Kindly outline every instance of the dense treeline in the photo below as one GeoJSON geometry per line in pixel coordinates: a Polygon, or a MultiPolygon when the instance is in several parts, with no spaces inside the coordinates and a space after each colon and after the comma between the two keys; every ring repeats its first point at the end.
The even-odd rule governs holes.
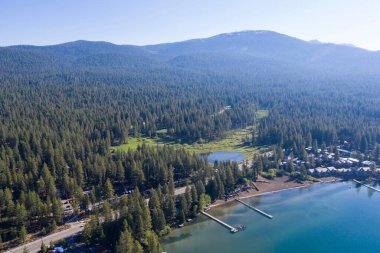
{"type": "MultiPolygon", "coordinates": [[[[85,227],[83,235],[83,240],[88,243],[99,243],[111,248],[114,248],[116,253],[149,252],[163,252],[159,243],[158,238],[169,233],[172,227],[183,224],[191,219],[195,218],[203,209],[213,201],[220,198],[224,198],[235,191],[236,187],[248,185],[248,179],[252,179],[258,172],[256,168],[252,168],[244,167],[241,171],[238,167],[237,163],[215,163],[213,167],[209,166],[203,166],[204,161],[194,156],[189,156],[185,159],[193,159],[195,169],[190,181],[191,185],[187,186],[184,193],[180,195],[175,196],[174,177],[168,168],[168,181],[146,191],[147,200],[140,192],[139,188],[135,188],[130,195],[124,195],[115,201],[115,199],[109,199],[104,202],[102,208],[92,216],[91,220],[85,227]]],[[[150,151],[160,152],[167,151],[166,148],[150,148],[150,151]]],[[[159,156],[148,157],[155,162],[160,160],[159,156]]],[[[137,151],[136,154],[141,152],[137,151]]]]}
{"type": "Polygon", "coordinates": [[[294,155],[302,155],[305,147],[320,146],[334,146],[343,144],[353,150],[357,150],[366,154],[374,150],[380,141],[380,128],[379,124],[380,114],[380,110],[379,89],[374,85],[359,85],[355,86],[347,80],[333,89],[326,87],[319,89],[311,90],[311,87],[303,87],[299,84],[294,87],[287,87],[295,90],[285,95],[280,95],[282,88],[273,89],[272,92],[278,95],[267,99],[266,103],[270,103],[271,111],[268,117],[259,122],[259,126],[256,132],[257,136],[255,140],[256,144],[261,145],[276,144],[292,151],[294,155]],[[344,87],[349,84],[351,84],[350,90],[344,87]],[[278,89],[278,93],[274,91],[278,89]]]}
{"type": "MultiPolygon", "coordinates": [[[[168,128],[168,134],[187,142],[220,138],[229,129],[253,124],[256,109],[248,94],[242,98],[225,90],[217,90],[214,82],[199,89],[199,85],[192,84],[184,87],[179,87],[172,84],[159,84],[151,85],[144,83],[134,85],[115,77],[115,84],[106,84],[103,76],[96,82],[96,76],[84,76],[78,80],[69,75],[65,77],[50,77],[46,80],[26,80],[22,78],[3,79],[1,84],[0,171],[1,217],[0,215],[1,241],[7,241],[17,238],[23,242],[27,232],[41,231],[45,233],[52,231],[63,222],[63,212],[60,199],[72,199],[75,213],[108,196],[110,185],[120,192],[122,188],[131,189],[138,188],[142,191],[164,185],[173,174],[173,179],[180,184],[193,177],[202,177],[195,172],[204,170],[207,164],[193,155],[185,154],[183,150],[173,150],[167,147],[160,151],[143,147],[132,153],[111,153],[110,146],[125,143],[129,136],[154,136],[158,129],[168,128]],[[91,191],[91,195],[83,194],[83,190],[91,191]],[[222,111],[227,105],[231,106],[228,110],[222,111]],[[20,223],[12,221],[20,219],[20,223]]],[[[232,86],[228,89],[239,89],[232,86]]]]}
{"type": "MultiPolygon", "coordinates": [[[[305,68],[294,59],[291,64],[284,59],[254,57],[250,55],[231,52],[227,54],[212,53],[174,59],[177,55],[159,55],[146,52],[147,48],[119,47],[110,44],[78,42],[49,47],[32,47],[0,48],[0,241],[9,241],[17,238],[24,242],[28,232],[50,232],[63,222],[61,199],[71,198],[76,213],[103,201],[102,214],[95,214],[88,233],[88,241],[103,237],[122,238],[116,248],[125,252],[153,251],[157,236],[164,234],[168,228],[193,216],[208,202],[222,197],[247,178],[256,177],[258,173],[277,167],[284,155],[305,156],[305,147],[335,146],[342,143],[379,159],[380,127],[380,98],[379,79],[374,65],[368,75],[348,74],[343,69],[305,68]],[[134,152],[113,153],[109,147],[128,142],[129,136],[155,136],[158,130],[166,129],[171,138],[183,143],[209,141],[223,137],[229,129],[256,125],[250,142],[254,145],[276,145],[276,157],[274,163],[256,156],[253,168],[238,170],[234,164],[220,164],[211,170],[205,161],[180,149],[141,147],[134,152]],[[176,201],[173,193],[175,184],[194,184],[176,201]],[[117,220],[121,233],[113,234],[106,229],[114,214],[123,217],[117,220]],[[256,123],[255,115],[258,109],[267,109],[270,115],[256,123]],[[115,195],[120,195],[127,190],[134,190],[130,196],[115,203],[115,195]],[[142,204],[145,196],[151,199],[148,207],[142,204]],[[121,241],[131,241],[132,249],[128,249],[121,241]],[[282,148],[286,148],[286,154],[282,154],[282,148]]],[[[292,163],[288,163],[286,171],[293,172],[292,163]]]]}

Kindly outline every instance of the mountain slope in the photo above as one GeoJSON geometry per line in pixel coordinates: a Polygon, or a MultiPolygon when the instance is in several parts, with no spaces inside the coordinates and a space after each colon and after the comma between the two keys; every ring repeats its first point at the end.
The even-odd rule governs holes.
{"type": "Polygon", "coordinates": [[[181,42],[146,46],[145,48],[151,52],[166,57],[174,58],[182,55],[207,54],[221,54],[232,59],[239,55],[246,59],[250,55],[256,61],[259,59],[276,61],[279,63],[300,65],[312,68],[335,69],[341,71],[357,71],[367,73],[375,73],[380,71],[380,53],[366,50],[350,46],[325,43],[321,43],[307,42],[299,39],[273,32],[267,31],[246,31],[219,35],[204,39],[198,39],[181,42]]]}
{"type": "Polygon", "coordinates": [[[197,39],[180,42],[145,46],[117,45],[105,42],[78,41],[49,46],[14,46],[0,48],[0,73],[7,73],[40,72],[38,73],[76,71],[80,70],[123,73],[133,71],[138,72],[142,71],[170,69],[175,72],[179,70],[224,73],[229,71],[233,74],[257,74],[274,75],[285,72],[290,73],[305,72],[326,73],[344,75],[380,75],[380,53],[344,45],[309,42],[285,35],[269,31],[244,31],[240,32],[222,34],[203,39],[197,39]]]}

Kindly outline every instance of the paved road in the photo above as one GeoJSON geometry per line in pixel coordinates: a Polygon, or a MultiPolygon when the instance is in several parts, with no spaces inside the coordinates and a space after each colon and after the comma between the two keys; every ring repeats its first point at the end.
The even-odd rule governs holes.
{"type": "Polygon", "coordinates": [[[10,250],[13,253],[22,253],[25,246],[29,249],[30,253],[36,253],[40,250],[42,241],[46,244],[50,244],[50,241],[55,241],[69,237],[75,234],[83,231],[83,224],[81,223],[76,222],[72,223],[67,224],[71,226],[71,227],[67,229],[47,236],[42,238],[18,247],[10,250]]]}
{"type": "MultiPolygon", "coordinates": [[[[25,246],[29,249],[30,253],[36,253],[40,250],[42,241],[46,244],[49,244],[51,240],[52,241],[56,241],[58,240],[67,238],[83,231],[83,227],[80,226],[84,224],[82,224],[77,222],[71,222],[73,223],[68,223],[66,224],[72,226],[68,229],[52,234],[24,245],[11,249],[11,253],[22,253],[25,246]]],[[[180,188],[176,188],[175,191],[175,195],[185,194],[186,187],[182,187],[180,188]]]]}

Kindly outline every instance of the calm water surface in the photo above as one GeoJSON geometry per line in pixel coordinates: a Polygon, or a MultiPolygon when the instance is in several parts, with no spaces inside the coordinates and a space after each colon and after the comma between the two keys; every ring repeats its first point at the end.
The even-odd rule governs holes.
{"type": "Polygon", "coordinates": [[[235,161],[237,162],[245,160],[245,157],[243,153],[239,152],[225,152],[222,151],[218,152],[213,152],[209,154],[208,155],[207,160],[208,158],[208,162],[213,163],[216,161],[235,161]]]}
{"type": "Polygon", "coordinates": [[[272,221],[238,203],[232,203],[225,206],[216,208],[209,212],[219,218],[234,226],[241,224],[247,225],[246,231],[230,234],[227,229],[203,216],[198,218],[195,224],[173,231],[163,242],[165,251],[169,253],[269,253],[291,253],[348,252],[365,253],[380,252],[380,194],[364,187],[360,187],[353,183],[339,182],[340,183],[319,184],[307,188],[292,190],[246,199],[245,201],[256,206],[274,216],[272,221]]]}

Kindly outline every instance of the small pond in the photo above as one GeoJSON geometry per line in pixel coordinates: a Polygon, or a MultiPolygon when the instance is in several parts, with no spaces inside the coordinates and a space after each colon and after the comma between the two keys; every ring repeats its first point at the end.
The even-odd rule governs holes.
{"type": "Polygon", "coordinates": [[[207,154],[206,154],[202,156],[207,156],[209,163],[213,163],[216,161],[233,161],[237,162],[245,160],[245,157],[243,153],[239,152],[229,152],[217,151],[219,152],[214,152],[207,154]]]}

